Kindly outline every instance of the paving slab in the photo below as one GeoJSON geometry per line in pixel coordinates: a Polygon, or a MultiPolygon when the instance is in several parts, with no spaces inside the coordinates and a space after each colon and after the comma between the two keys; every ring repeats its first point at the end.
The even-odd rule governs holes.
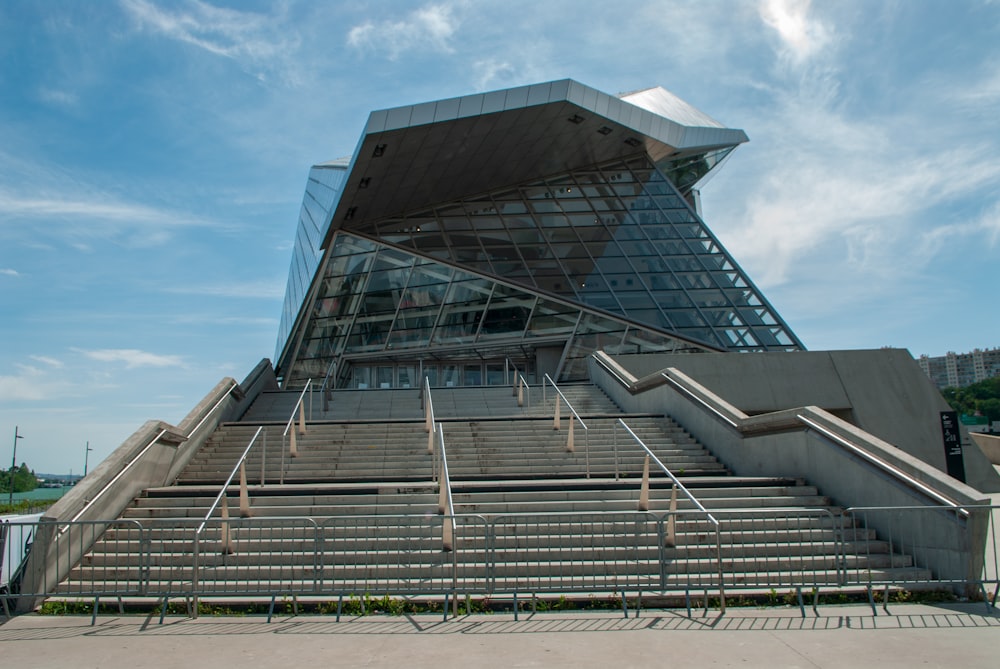
{"type": "Polygon", "coordinates": [[[89,616],[20,616],[0,625],[0,654],[6,667],[128,667],[158,669],[185,666],[240,667],[263,661],[280,661],[288,666],[403,667],[585,667],[714,666],[855,668],[869,666],[882,668],[924,666],[995,667],[1000,650],[1000,611],[974,603],[941,605],[895,604],[886,611],[858,605],[824,606],[802,618],[797,608],[730,608],[726,614],[699,611],[691,618],[675,610],[644,610],[635,618],[608,611],[521,614],[516,622],[511,614],[471,615],[443,621],[439,615],[345,617],[337,623],[333,616],[276,616],[270,624],[263,616],[187,618],[169,615],[161,626],[157,616],[99,616],[93,627],[89,616]]]}

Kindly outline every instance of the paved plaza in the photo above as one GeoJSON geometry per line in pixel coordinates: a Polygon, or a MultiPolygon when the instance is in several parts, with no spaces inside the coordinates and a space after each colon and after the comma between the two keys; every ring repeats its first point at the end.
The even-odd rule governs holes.
{"type": "Polygon", "coordinates": [[[443,622],[438,615],[347,618],[338,623],[333,616],[276,616],[270,624],[261,616],[187,618],[169,615],[162,626],[156,616],[100,616],[93,627],[89,616],[22,616],[0,625],[0,653],[5,667],[112,667],[159,668],[187,666],[224,667],[263,666],[259,662],[282,662],[288,666],[359,667],[562,667],[732,666],[751,667],[995,667],[1000,649],[1000,615],[981,604],[896,604],[875,614],[864,605],[824,606],[802,618],[797,608],[732,608],[725,614],[697,612],[690,620],[680,611],[647,610],[627,619],[610,611],[522,614],[517,622],[510,614],[472,615],[443,622]]]}

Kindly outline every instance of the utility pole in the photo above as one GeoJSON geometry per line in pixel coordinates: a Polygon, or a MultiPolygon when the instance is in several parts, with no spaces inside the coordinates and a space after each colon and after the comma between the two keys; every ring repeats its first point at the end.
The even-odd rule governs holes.
{"type": "Polygon", "coordinates": [[[84,478],[87,474],[88,468],[89,453],[93,450],[89,445],[89,439],[86,443],[85,457],[85,461],[84,478]]]}
{"type": "Polygon", "coordinates": [[[12,463],[9,478],[9,483],[10,487],[9,492],[9,504],[13,507],[14,478],[14,474],[16,467],[16,454],[17,440],[23,438],[23,435],[18,435],[18,426],[15,426],[15,431],[13,448],[12,463]]]}

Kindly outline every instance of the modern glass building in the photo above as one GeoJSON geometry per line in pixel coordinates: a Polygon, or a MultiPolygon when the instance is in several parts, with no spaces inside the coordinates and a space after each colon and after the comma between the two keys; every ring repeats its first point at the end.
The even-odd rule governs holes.
{"type": "Polygon", "coordinates": [[[276,368],[285,388],[300,385],[310,378],[355,388],[414,387],[426,375],[434,386],[500,384],[511,365],[534,376],[548,373],[558,380],[584,378],[586,357],[599,348],[611,352],[786,351],[804,347],[698,215],[698,187],[747,136],[740,130],[728,129],[660,87],[614,97],[569,80],[565,80],[373,112],[352,157],[312,167],[303,201],[276,352],[276,368]]]}

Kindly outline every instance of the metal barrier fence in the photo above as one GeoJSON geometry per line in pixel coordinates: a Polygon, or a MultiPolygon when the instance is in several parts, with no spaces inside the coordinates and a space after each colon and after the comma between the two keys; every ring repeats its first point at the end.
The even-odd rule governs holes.
{"type": "Polygon", "coordinates": [[[996,507],[965,507],[981,518],[986,551],[982,554],[968,553],[975,546],[939,546],[927,537],[876,536],[868,527],[879,514],[884,528],[886,519],[909,514],[955,513],[952,508],[850,508],[837,515],[825,509],[755,509],[714,511],[723,548],[718,554],[716,528],[695,508],[666,512],[523,513],[491,515],[370,515],[321,518],[285,517],[210,519],[199,535],[200,519],[7,523],[6,542],[29,544],[42,533],[48,536],[49,573],[58,574],[61,561],[74,559],[96,534],[101,536],[58,584],[39,577],[32,592],[19,591],[16,584],[2,597],[6,610],[17,597],[61,597],[94,599],[107,598],[139,597],[163,599],[232,596],[255,598],[276,597],[424,596],[454,598],[459,595],[502,596],[604,593],[624,598],[626,593],[689,596],[692,591],[733,590],[789,590],[813,592],[838,587],[874,587],[941,588],[959,585],[977,587],[989,605],[995,605],[1000,583],[997,573],[996,507]],[[925,565],[943,563],[933,551],[954,553],[957,571],[937,574],[925,565]],[[441,551],[441,526],[454,522],[454,550],[441,551]],[[903,572],[883,571],[887,566],[904,567],[914,566],[903,572]]]}

